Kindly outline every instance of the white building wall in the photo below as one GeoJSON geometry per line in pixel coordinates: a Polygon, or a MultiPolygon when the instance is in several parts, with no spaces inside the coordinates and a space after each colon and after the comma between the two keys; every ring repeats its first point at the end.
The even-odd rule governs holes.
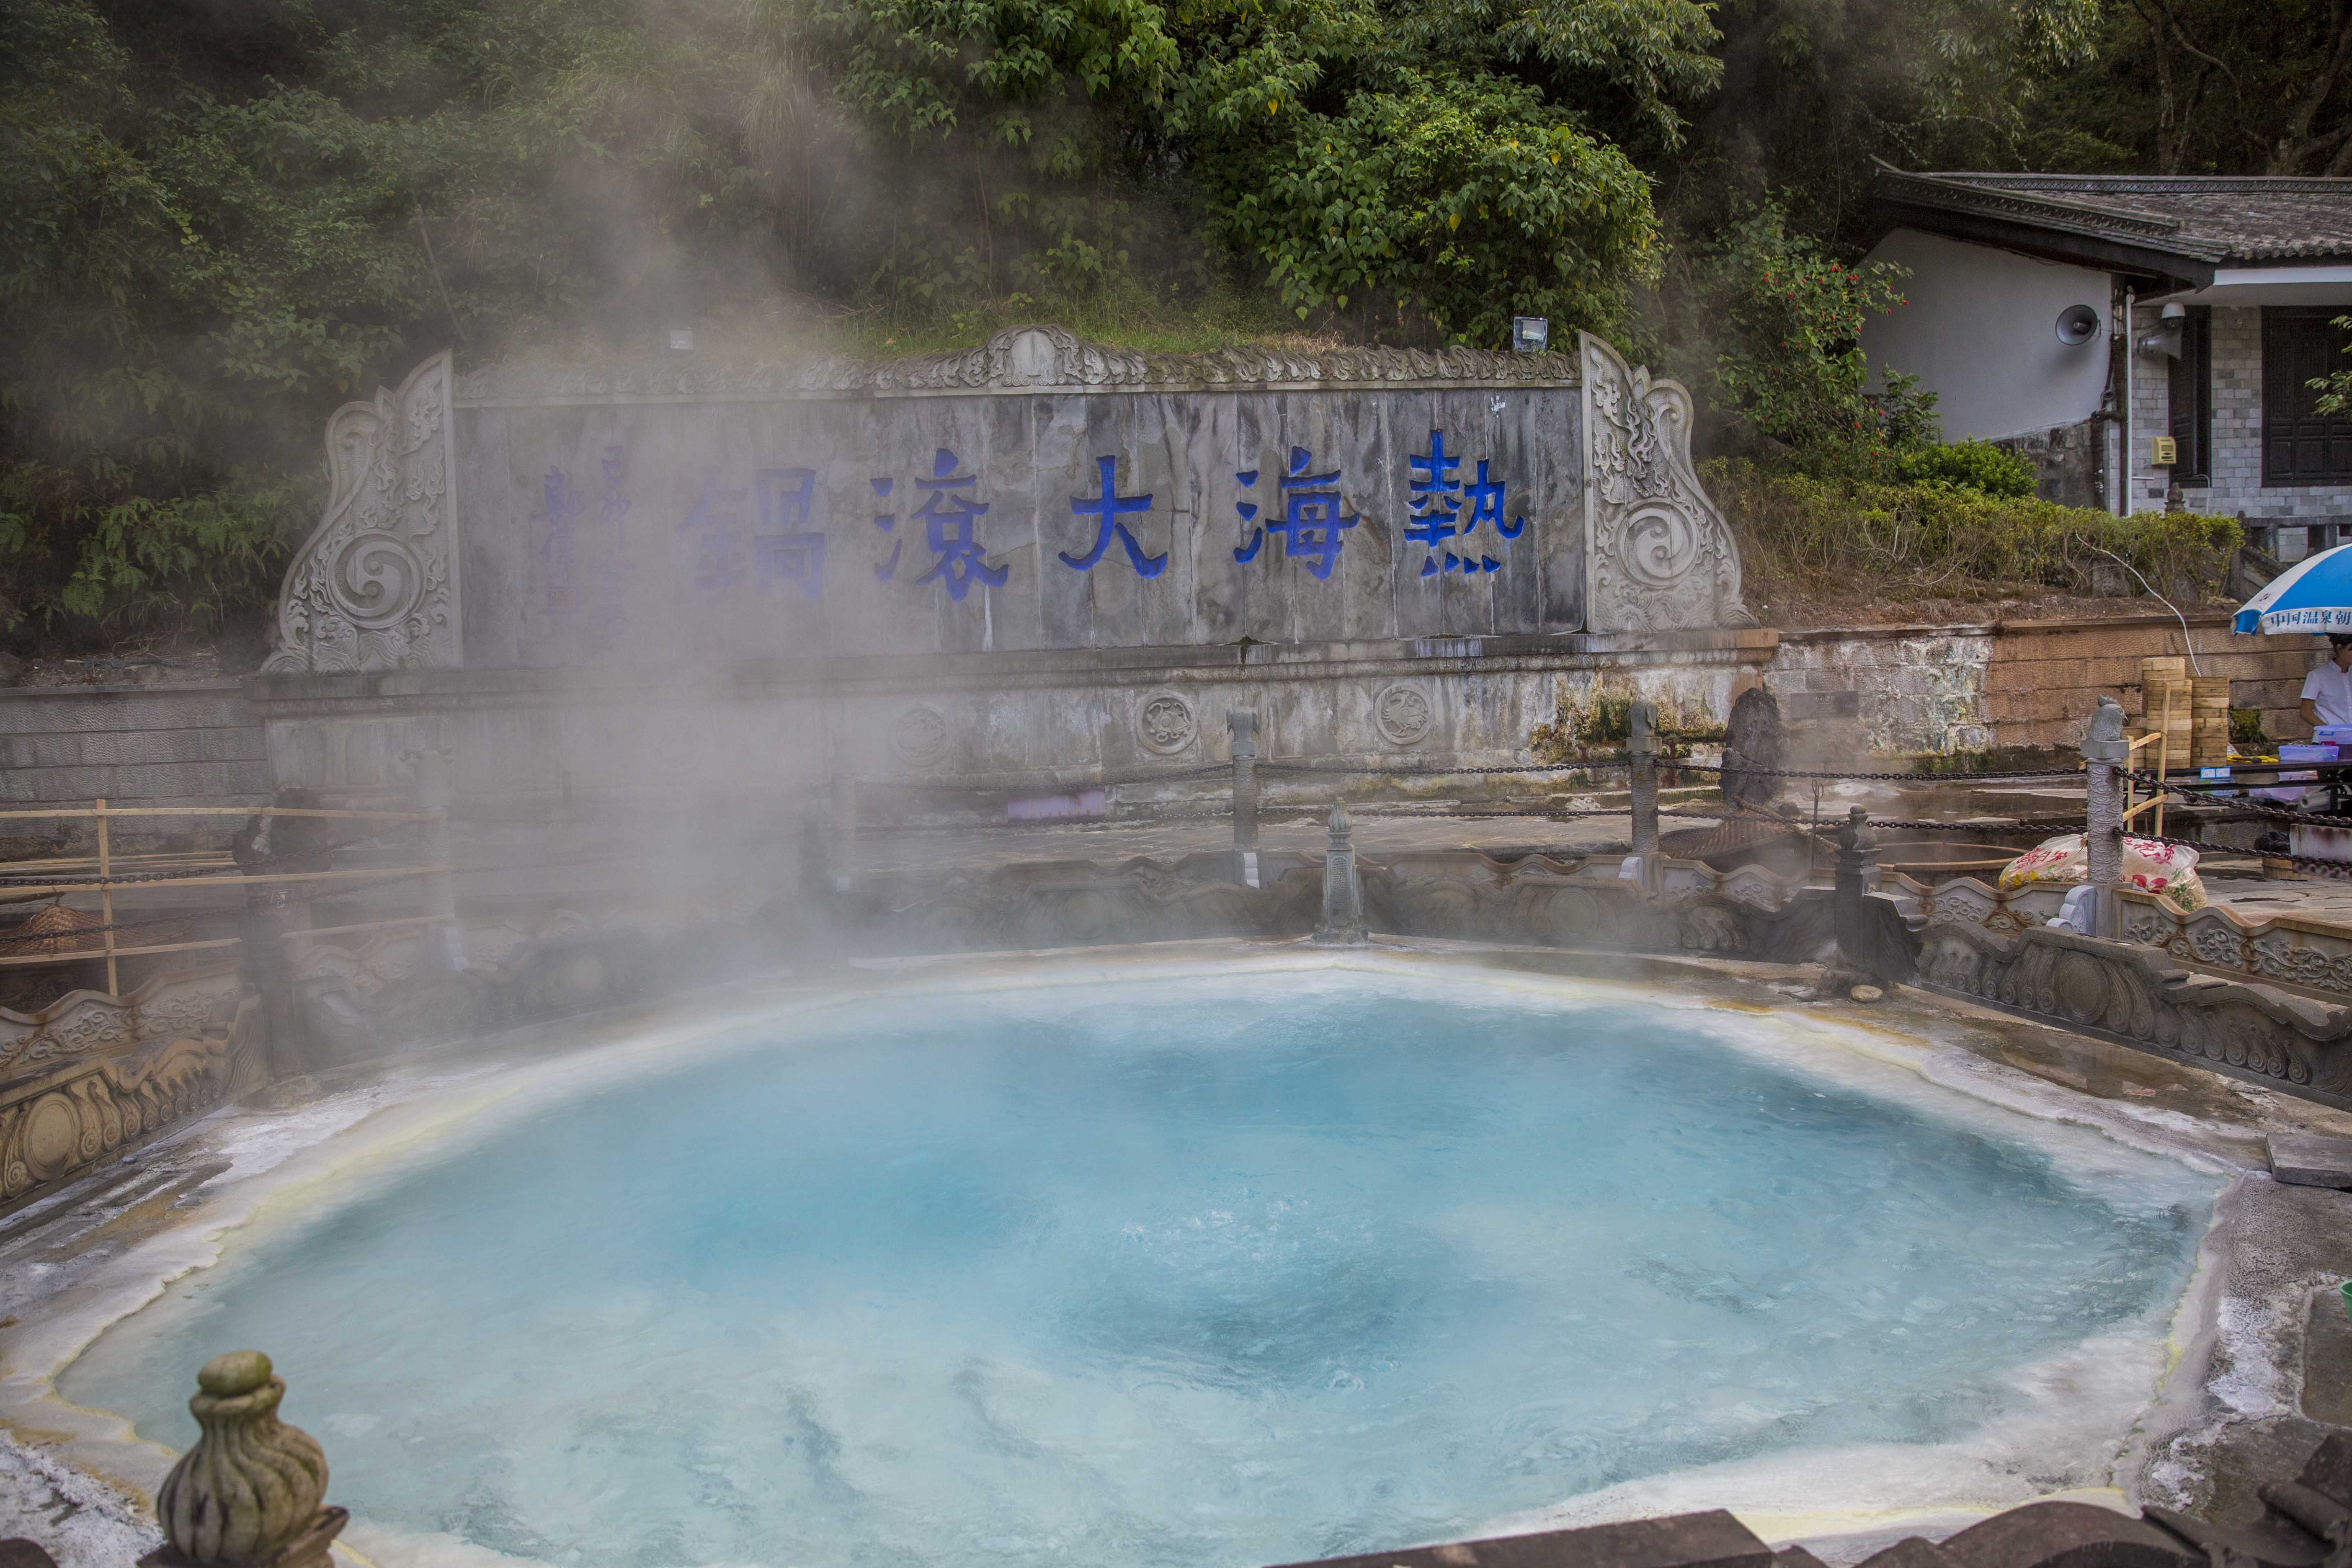
{"type": "Polygon", "coordinates": [[[1869,253],[1868,260],[1894,262],[1908,269],[1905,305],[1864,321],[1861,340],[1876,386],[1887,369],[1920,377],[1926,389],[1936,393],[1945,439],[2003,438],[2076,424],[2097,411],[2105,395],[2109,361],[2110,279],[2105,271],[2038,259],[1909,229],[1896,229],[1869,253]],[[2074,347],[2059,342],[2055,328],[2060,312],[2078,303],[2096,310],[2102,326],[2088,343],[2074,347]]]}

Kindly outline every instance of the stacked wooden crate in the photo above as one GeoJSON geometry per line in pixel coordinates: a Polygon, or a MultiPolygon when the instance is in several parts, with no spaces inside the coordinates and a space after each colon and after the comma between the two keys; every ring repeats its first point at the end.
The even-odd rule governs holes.
{"type": "Polygon", "coordinates": [[[2162,746],[2166,763],[2172,769],[2221,765],[2229,762],[2231,682],[2227,677],[2191,676],[2186,658],[2147,658],[2141,661],[2142,723],[2133,738],[2162,730],[2168,738],[2139,750],[2140,767],[2157,766],[2158,746],[2162,746]]]}

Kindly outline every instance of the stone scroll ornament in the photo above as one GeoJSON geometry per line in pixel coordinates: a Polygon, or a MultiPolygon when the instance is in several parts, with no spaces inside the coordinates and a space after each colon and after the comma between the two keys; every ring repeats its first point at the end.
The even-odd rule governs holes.
{"type": "Polygon", "coordinates": [[[454,358],[446,351],[416,368],[395,393],[379,389],[373,400],[346,404],[331,417],[326,437],[333,485],[324,519],[291,563],[281,591],[277,647],[262,667],[265,674],[338,673],[459,666],[463,662],[458,616],[458,548],[451,405],[454,358]]]}
{"type": "Polygon", "coordinates": [[[1588,531],[1587,629],[1595,632],[1642,632],[1753,626],[1757,621],[1742,602],[1738,555],[1727,525],[1698,481],[1689,452],[1695,404],[1676,381],[1653,381],[1645,368],[1633,368],[1602,339],[1580,333],[1588,468],[1585,499],[1588,531]]]}

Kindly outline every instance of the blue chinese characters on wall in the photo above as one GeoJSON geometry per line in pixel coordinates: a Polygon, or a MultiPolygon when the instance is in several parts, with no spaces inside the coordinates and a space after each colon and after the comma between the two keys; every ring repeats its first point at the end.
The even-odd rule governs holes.
{"type": "Polygon", "coordinates": [[[988,566],[985,547],[977,537],[978,521],[990,509],[963,491],[977,490],[979,474],[959,475],[960,461],[951,450],[942,447],[935,450],[931,478],[916,479],[917,488],[929,493],[913,515],[925,521],[927,543],[937,558],[931,570],[915,580],[918,584],[940,582],[952,600],[961,602],[974,580],[989,587],[1002,587],[1009,578],[1009,566],[988,566]]]}
{"type": "Polygon", "coordinates": [[[824,537],[810,525],[815,497],[815,471],[805,467],[756,469],[751,489],[721,488],[715,477],[705,476],[698,496],[675,531],[691,541],[690,582],[698,592],[719,592],[745,579],[747,561],[763,592],[782,582],[814,601],[822,601],[824,537]],[[755,495],[757,520],[755,528],[749,518],[755,495]]]}
{"type": "Polygon", "coordinates": [[[1476,549],[1476,531],[1490,523],[1496,537],[1504,542],[1517,539],[1527,527],[1524,515],[1505,523],[1506,482],[1490,478],[1490,458],[1477,459],[1475,479],[1465,485],[1455,474],[1465,459],[1445,450],[1444,431],[1432,429],[1428,453],[1409,455],[1409,510],[1403,534],[1409,542],[1423,545],[1427,552],[1419,575],[1426,577],[1446,571],[1492,574],[1504,563],[1476,549]]]}
{"type": "Polygon", "coordinates": [[[552,616],[572,617],[587,599],[597,643],[609,643],[625,632],[625,582],[629,568],[625,522],[632,506],[625,490],[626,464],[621,445],[604,447],[599,461],[600,491],[591,541],[583,543],[583,520],[591,500],[562,468],[550,466],[541,480],[541,510],[534,515],[547,529],[537,555],[545,567],[546,612],[552,616]],[[591,558],[584,573],[581,564],[583,554],[591,558]]]}
{"type": "MultiPolygon", "coordinates": [[[[903,539],[893,539],[890,553],[887,560],[873,568],[877,582],[888,582],[894,579],[904,544],[903,539]]],[[[875,477],[868,479],[869,486],[878,501],[889,500],[895,486],[894,479],[887,477],[875,477]]],[[[872,521],[877,528],[886,532],[895,532],[897,514],[877,511],[872,517],[872,521]]]]}
{"type": "MultiPolygon", "coordinates": [[[[784,584],[814,603],[824,600],[826,538],[817,521],[820,501],[817,469],[799,466],[758,468],[749,488],[726,488],[718,476],[705,475],[699,493],[674,532],[689,542],[687,576],[698,592],[717,593],[753,576],[763,592],[784,584]]],[[[931,476],[914,482],[925,498],[911,516],[921,521],[935,560],[929,571],[913,580],[917,584],[941,584],[952,600],[961,601],[974,583],[1001,587],[1009,578],[1009,567],[990,565],[977,529],[990,504],[976,499],[980,475],[961,472],[956,454],[940,447],[934,452],[931,476]]],[[[897,489],[896,479],[879,475],[867,480],[877,505],[870,520],[884,533],[895,533],[900,516],[887,508],[897,489]]],[[[906,541],[893,538],[889,557],[873,568],[877,582],[896,580],[906,541]]],[[[1114,498],[1121,511],[1129,509],[1134,498],[1114,498]]]]}
{"type": "Polygon", "coordinates": [[[1058,559],[1066,565],[1081,572],[1091,571],[1116,538],[1138,574],[1144,579],[1157,578],[1166,568],[1168,554],[1149,555],[1120,517],[1151,510],[1153,495],[1120,496],[1116,491],[1116,458],[1108,456],[1097,458],[1097,494],[1093,497],[1071,497],[1069,505],[1073,516],[1091,515],[1097,519],[1097,533],[1090,549],[1082,557],[1057,552],[1058,559]]]}
{"type": "MultiPolygon", "coordinates": [[[[1308,448],[1294,447],[1289,451],[1288,470],[1277,486],[1279,510],[1259,521],[1260,506],[1248,499],[1235,505],[1243,524],[1252,529],[1247,543],[1233,552],[1236,563],[1248,563],[1256,558],[1269,531],[1283,538],[1285,558],[1303,561],[1313,577],[1327,581],[1346,542],[1343,531],[1359,526],[1359,516],[1342,516],[1343,503],[1339,487],[1339,470],[1308,474],[1315,462],[1308,448]]],[[[1244,489],[1255,489],[1259,478],[1258,470],[1237,471],[1235,478],[1244,489]]]]}
{"type": "Polygon", "coordinates": [[[762,469],[754,474],[761,531],[752,538],[754,562],[763,591],[779,582],[792,583],[808,600],[822,601],[825,537],[810,527],[816,477],[812,468],[762,469]]]}

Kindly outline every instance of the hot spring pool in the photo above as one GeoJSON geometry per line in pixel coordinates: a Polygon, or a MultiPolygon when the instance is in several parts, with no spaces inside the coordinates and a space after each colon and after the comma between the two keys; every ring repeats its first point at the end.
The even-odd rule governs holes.
{"type": "Polygon", "coordinates": [[[296,1221],[270,1224],[102,1337],[60,1380],[67,1398],[133,1415],[142,1435],[183,1447],[194,1367],[222,1348],[266,1348],[291,1385],[286,1414],[327,1444],[337,1500],[368,1522],[552,1562],[642,1568],[723,1563],[1248,1565],[1440,1539],[1627,1479],[1828,1445],[1948,1443],[1997,1427],[2032,1398],[2014,1374],[2105,1334],[2158,1338],[2190,1272],[2218,1182],[2083,1131],[2036,1122],[1739,1014],[1328,971],[915,996],[801,1013],[673,1068],[495,1119],[296,1221]]]}

